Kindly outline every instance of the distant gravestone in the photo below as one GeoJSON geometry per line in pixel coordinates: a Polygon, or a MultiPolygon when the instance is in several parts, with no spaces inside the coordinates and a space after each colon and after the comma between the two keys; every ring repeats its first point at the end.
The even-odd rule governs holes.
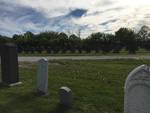
{"type": "Polygon", "coordinates": [[[124,113],[150,113],[150,69],[149,67],[145,65],[142,65],[136,68],[128,75],[125,85],[125,90],[124,107],[124,113]]]}
{"type": "Polygon", "coordinates": [[[62,87],[59,89],[60,103],[61,105],[69,107],[72,105],[72,92],[70,88],[66,87],[62,87]]]}
{"type": "Polygon", "coordinates": [[[17,85],[22,83],[20,82],[19,81],[18,62],[17,46],[16,45],[11,43],[7,43],[0,47],[1,53],[0,51],[1,59],[1,64],[2,82],[9,85],[10,86],[12,86],[17,85]]]}
{"type": "Polygon", "coordinates": [[[47,94],[48,90],[48,60],[45,58],[42,59],[38,61],[38,65],[37,80],[37,91],[38,95],[43,95],[47,94]]]}

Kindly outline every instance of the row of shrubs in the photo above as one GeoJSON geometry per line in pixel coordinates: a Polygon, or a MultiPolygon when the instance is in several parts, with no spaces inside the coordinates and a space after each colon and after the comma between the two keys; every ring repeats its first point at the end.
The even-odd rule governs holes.
{"type": "Polygon", "coordinates": [[[95,33],[92,33],[91,35],[84,39],[74,34],[68,36],[68,35],[62,32],[60,32],[62,33],[49,31],[50,32],[42,32],[38,34],[34,34],[31,32],[27,32],[23,34],[17,35],[18,34],[13,35],[13,37],[0,36],[0,44],[2,44],[6,42],[12,42],[16,44],[17,44],[19,53],[25,52],[26,53],[36,53],[34,52],[42,53],[42,51],[46,51],[48,53],[57,53],[61,51],[63,53],[67,53],[65,52],[69,51],[74,54],[76,50],[77,51],[82,54],[82,51],[87,51],[85,52],[89,53],[94,50],[97,54],[100,50],[104,53],[114,52],[115,53],[119,53],[122,49],[126,49],[129,53],[130,54],[135,54],[138,49],[141,48],[148,50],[150,50],[150,41],[149,37],[150,37],[149,29],[147,26],[143,26],[139,32],[135,32],[131,29],[127,28],[121,28],[113,34],[99,32],[95,33]]]}

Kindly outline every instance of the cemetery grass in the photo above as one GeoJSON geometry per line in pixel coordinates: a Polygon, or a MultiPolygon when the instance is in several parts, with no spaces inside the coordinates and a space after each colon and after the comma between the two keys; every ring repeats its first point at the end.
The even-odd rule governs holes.
{"type": "Polygon", "coordinates": [[[20,80],[24,83],[18,86],[12,87],[8,87],[0,84],[0,113],[123,113],[124,89],[124,83],[127,76],[130,71],[141,64],[145,64],[150,65],[150,60],[102,60],[86,61],[58,60],[49,61],[49,91],[48,95],[40,97],[36,95],[36,76],[37,68],[36,64],[32,63],[20,63],[19,66],[20,80]],[[73,93],[73,99],[74,99],[72,107],[69,109],[65,109],[59,106],[59,100],[58,89],[62,86],[67,86],[72,89],[73,93]]]}

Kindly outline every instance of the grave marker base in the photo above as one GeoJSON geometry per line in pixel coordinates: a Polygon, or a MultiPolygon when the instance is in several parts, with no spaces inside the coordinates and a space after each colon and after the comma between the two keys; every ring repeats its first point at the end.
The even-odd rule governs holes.
{"type": "Polygon", "coordinates": [[[22,84],[22,82],[15,82],[17,83],[8,84],[8,86],[12,87],[15,86],[22,84]]]}
{"type": "Polygon", "coordinates": [[[45,96],[49,94],[39,90],[37,90],[36,94],[39,96],[45,96]]]}

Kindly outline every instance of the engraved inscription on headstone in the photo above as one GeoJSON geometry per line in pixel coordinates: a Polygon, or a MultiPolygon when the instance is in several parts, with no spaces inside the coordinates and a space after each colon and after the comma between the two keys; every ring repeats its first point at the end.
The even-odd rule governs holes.
{"type": "Polygon", "coordinates": [[[72,104],[72,92],[70,88],[66,87],[62,87],[59,89],[60,103],[60,104],[66,106],[70,107],[72,104]]]}
{"type": "Polygon", "coordinates": [[[43,95],[47,94],[48,90],[48,60],[45,58],[44,58],[38,61],[37,79],[37,92],[39,95],[43,95]]]}
{"type": "Polygon", "coordinates": [[[128,75],[125,85],[125,90],[124,107],[124,113],[150,113],[150,69],[149,67],[145,65],[142,65],[136,68],[128,75]]]}

